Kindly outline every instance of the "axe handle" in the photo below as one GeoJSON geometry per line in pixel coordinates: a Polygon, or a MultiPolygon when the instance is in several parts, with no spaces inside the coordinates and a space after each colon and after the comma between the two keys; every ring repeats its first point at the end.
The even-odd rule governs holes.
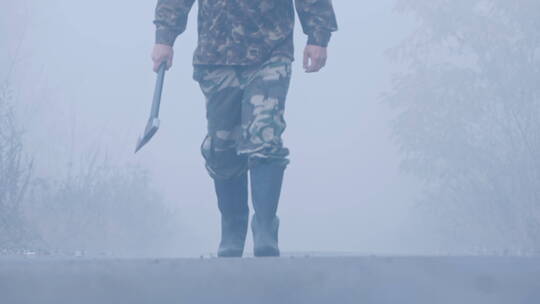
{"type": "Polygon", "coordinates": [[[163,62],[160,66],[158,72],[153,98],[151,112],[150,117],[153,118],[158,118],[159,114],[161,97],[165,75],[166,67],[167,63],[163,62]]]}

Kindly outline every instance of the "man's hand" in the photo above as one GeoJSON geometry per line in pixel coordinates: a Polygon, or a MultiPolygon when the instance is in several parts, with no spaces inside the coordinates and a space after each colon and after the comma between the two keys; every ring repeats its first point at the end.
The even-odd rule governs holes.
{"type": "Polygon", "coordinates": [[[304,52],[303,64],[304,70],[308,73],[318,72],[321,68],[325,66],[327,58],[327,49],[328,48],[314,45],[306,45],[304,52]]]}
{"type": "Polygon", "coordinates": [[[174,53],[173,49],[171,46],[163,44],[155,44],[154,48],[152,53],[153,67],[154,72],[157,72],[161,63],[166,62],[167,64],[167,70],[172,67],[174,53]]]}

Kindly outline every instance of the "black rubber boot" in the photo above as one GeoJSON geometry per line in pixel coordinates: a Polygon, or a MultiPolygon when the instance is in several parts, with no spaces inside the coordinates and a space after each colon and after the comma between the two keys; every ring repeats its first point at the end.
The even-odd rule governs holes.
{"type": "Polygon", "coordinates": [[[278,206],[284,172],[284,168],[281,164],[269,162],[267,163],[261,163],[257,165],[250,170],[251,187],[252,199],[255,212],[251,225],[253,234],[254,248],[254,255],[257,257],[274,257],[280,255],[278,244],[279,219],[276,214],[278,206]]]}
{"type": "Polygon", "coordinates": [[[242,175],[228,180],[223,180],[215,179],[214,182],[218,201],[218,205],[221,215],[221,240],[218,251],[218,257],[242,257],[247,232],[249,217],[248,197],[247,172],[242,175]]]}

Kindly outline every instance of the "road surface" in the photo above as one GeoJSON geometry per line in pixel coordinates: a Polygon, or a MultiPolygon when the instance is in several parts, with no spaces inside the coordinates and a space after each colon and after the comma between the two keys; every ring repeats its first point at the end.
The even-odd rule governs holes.
{"type": "Polygon", "coordinates": [[[0,258],[0,304],[108,304],[166,303],[275,304],[324,304],[334,303],[391,304],[464,304],[468,303],[479,304],[540,304],[540,258],[482,257],[300,257],[253,259],[138,259],[36,258],[0,258]]]}

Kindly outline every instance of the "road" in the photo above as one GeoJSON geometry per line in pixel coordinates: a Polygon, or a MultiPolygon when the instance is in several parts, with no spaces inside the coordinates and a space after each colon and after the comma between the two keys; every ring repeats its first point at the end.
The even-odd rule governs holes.
{"type": "Polygon", "coordinates": [[[62,259],[37,258],[0,258],[0,303],[5,304],[94,304],[181,303],[264,304],[269,303],[290,304],[346,303],[409,304],[482,303],[535,304],[540,303],[540,258],[484,257],[299,257],[256,259],[251,258],[239,259],[98,259],[80,258],[62,259]]]}

